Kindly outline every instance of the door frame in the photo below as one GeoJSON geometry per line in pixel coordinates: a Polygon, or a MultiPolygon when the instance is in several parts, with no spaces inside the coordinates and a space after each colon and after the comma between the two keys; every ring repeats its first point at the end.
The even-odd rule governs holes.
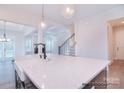
{"type": "Polygon", "coordinates": [[[107,34],[108,48],[108,59],[112,61],[112,63],[115,59],[115,53],[116,55],[115,50],[114,46],[115,46],[114,33],[112,22],[112,21],[117,20],[119,20],[124,19],[124,18],[120,18],[116,19],[107,21],[107,34]]]}
{"type": "Polygon", "coordinates": [[[114,60],[114,53],[113,40],[113,29],[111,23],[107,22],[107,31],[108,29],[107,34],[108,48],[108,59],[112,61],[114,60]]]}

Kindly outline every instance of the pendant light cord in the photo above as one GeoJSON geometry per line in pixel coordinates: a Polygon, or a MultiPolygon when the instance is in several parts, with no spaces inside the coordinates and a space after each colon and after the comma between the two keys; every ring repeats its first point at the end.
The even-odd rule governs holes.
{"type": "Polygon", "coordinates": [[[6,39],[6,22],[4,20],[4,29],[3,38],[6,39]]]}
{"type": "Polygon", "coordinates": [[[42,20],[44,23],[44,4],[42,4],[42,20]]]}

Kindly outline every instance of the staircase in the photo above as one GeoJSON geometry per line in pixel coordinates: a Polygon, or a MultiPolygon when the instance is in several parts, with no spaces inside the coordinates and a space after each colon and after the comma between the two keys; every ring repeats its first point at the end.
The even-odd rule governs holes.
{"type": "Polygon", "coordinates": [[[58,48],[58,54],[61,55],[75,56],[75,43],[76,45],[75,40],[75,33],[74,33],[66,40],[65,41],[65,42],[61,44],[58,48]]]}

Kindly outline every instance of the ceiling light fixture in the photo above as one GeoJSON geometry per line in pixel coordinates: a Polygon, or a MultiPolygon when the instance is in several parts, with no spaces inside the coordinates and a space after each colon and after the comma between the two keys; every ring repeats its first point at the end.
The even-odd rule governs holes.
{"type": "Polygon", "coordinates": [[[44,28],[46,27],[45,21],[45,17],[44,8],[44,3],[42,6],[42,16],[41,27],[44,28]]]}
{"type": "Polygon", "coordinates": [[[64,17],[68,19],[72,17],[74,14],[74,6],[72,5],[64,5],[64,9],[63,13],[64,17]]]}
{"type": "Polygon", "coordinates": [[[66,8],[66,13],[70,14],[71,16],[74,12],[74,10],[69,7],[66,8]]]}
{"type": "Polygon", "coordinates": [[[0,38],[0,42],[9,42],[11,40],[7,38],[6,35],[6,22],[4,20],[4,24],[3,33],[3,38],[0,38]]]}

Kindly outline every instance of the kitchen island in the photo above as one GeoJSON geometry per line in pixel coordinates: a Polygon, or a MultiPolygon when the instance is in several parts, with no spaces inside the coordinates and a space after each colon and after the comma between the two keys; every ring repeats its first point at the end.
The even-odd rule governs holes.
{"type": "MultiPolygon", "coordinates": [[[[55,55],[49,54],[47,60],[43,60],[37,55],[31,55],[22,57],[15,59],[15,68],[18,75],[21,79],[23,82],[27,76],[37,88],[42,89],[75,89],[86,88],[87,84],[89,83],[103,71],[107,71],[104,69],[109,65],[110,61],[106,60],[97,59],[93,59],[80,57],[75,57],[59,55],[55,55]]],[[[106,77],[106,73],[104,76],[106,77]]]]}

